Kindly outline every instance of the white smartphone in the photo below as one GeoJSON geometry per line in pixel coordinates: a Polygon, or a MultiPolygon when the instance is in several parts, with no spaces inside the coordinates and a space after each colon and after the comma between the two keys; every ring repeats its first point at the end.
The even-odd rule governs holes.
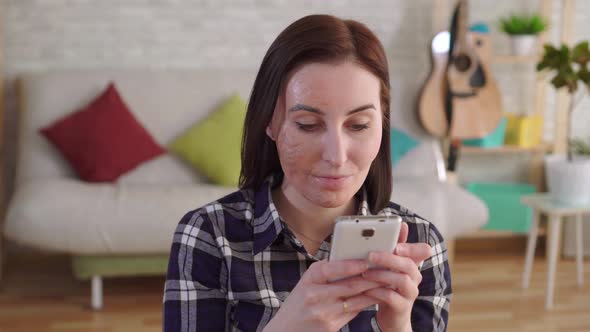
{"type": "MultiPolygon", "coordinates": [[[[371,251],[384,251],[393,252],[398,241],[402,220],[400,216],[343,216],[337,218],[331,242],[331,249],[329,257],[329,261],[352,259],[366,259],[371,251]]],[[[370,264],[369,268],[376,268],[370,264]]]]}

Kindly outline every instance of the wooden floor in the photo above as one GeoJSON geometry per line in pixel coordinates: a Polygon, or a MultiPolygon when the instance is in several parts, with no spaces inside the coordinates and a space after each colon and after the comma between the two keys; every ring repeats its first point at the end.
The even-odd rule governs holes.
{"type": "MultiPolygon", "coordinates": [[[[149,277],[105,280],[105,309],[101,312],[94,312],[89,309],[89,283],[77,281],[71,277],[67,256],[28,255],[10,258],[0,293],[0,332],[57,331],[161,331],[161,303],[164,277],[149,277]]],[[[561,260],[558,269],[555,309],[550,312],[544,310],[545,283],[546,279],[544,257],[537,257],[530,289],[523,291],[520,287],[523,257],[517,254],[469,255],[459,253],[453,266],[453,286],[455,295],[451,307],[449,331],[590,331],[590,285],[578,289],[575,282],[575,265],[573,260],[561,260]]],[[[585,281],[590,284],[590,262],[587,258],[585,265],[585,281]]]]}

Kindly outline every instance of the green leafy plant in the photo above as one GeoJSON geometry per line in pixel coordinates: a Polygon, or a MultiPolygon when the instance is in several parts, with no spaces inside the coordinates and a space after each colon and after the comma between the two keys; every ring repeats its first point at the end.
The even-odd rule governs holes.
{"type": "Polygon", "coordinates": [[[541,16],[537,14],[527,15],[520,15],[514,14],[504,18],[501,18],[499,22],[501,30],[509,35],[536,35],[545,30],[548,24],[546,20],[541,16]]]}
{"type": "Polygon", "coordinates": [[[578,138],[573,138],[570,143],[572,150],[577,154],[590,156],[590,137],[587,142],[583,140],[578,138]]]}
{"type": "Polygon", "coordinates": [[[537,71],[546,70],[554,74],[550,82],[557,89],[566,88],[571,97],[569,105],[566,130],[566,134],[568,145],[567,149],[568,161],[572,161],[572,148],[574,145],[570,139],[572,116],[574,110],[577,105],[582,99],[586,90],[590,90],[590,72],[588,66],[590,59],[590,47],[588,41],[583,41],[571,48],[564,44],[558,48],[547,43],[544,47],[544,53],[542,59],[537,65],[537,71]],[[579,89],[579,94],[577,92],[580,85],[579,81],[584,88],[579,89]]]}

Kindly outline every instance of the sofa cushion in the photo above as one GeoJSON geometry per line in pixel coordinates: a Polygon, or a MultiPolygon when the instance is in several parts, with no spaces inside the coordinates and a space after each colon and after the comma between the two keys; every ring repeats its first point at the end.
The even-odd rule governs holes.
{"type": "MultiPolygon", "coordinates": [[[[193,185],[167,185],[90,183],[68,178],[24,180],[14,195],[6,216],[5,233],[7,238],[21,244],[41,249],[69,253],[75,255],[134,254],[164,254],[169,252],[175,227],[184,214],[232,192],[238,188],[203,184],[193,185]]],[[[487,222],[487,209],[479,199],[457,186],[421,178],[394,179],[392,200],[410,209],[435,224],[445,238],[450,239],[475,231],[487,222]]]]}
{"type": "Polygon", "coordinates": [[[102,94],[81,110],[60,119],[48,126],[39,130],[61,153],[81,179],[90,182],[103,182],[112,181],[145,161],[161,155],[165,152],[138,121],[128,109],[115,87],[111,82],[102,94]]]}
{"type": "Polygon", "coordinates": [[[237,189],[204,184],[192,185],[167,185],[92,183],[66,178],[24,180],[14,195],[6,217],[5,234],[7,238],[21,244],[41,249],[81,255],[122,254],[160,254],[169,252],[175,227],[186,212],[204,205],[237,189]]]}
{"type": "MultiPolygon", "coordinates": [[[[126,104],[135,117],[160,144],[166,145],[196,122],[205,118],[232,91],[236,91],[244,97],[249,95],[256,74],[256,70],[239,70],[232,68],[165,69],[127,68],[108,69],[104,68],[89,69],[69,69],[47,70],[21,73],[18,78],[20,118],[19,124],[18,169],[15,179],[17,183],[27,179],[41,177],[57,177],[78,178],[65,160],[43,135],[39,135],[38,130],[57,119],[65,116],[73,110],[81,109],[99,94],[109,82],[115,82],[117,89],[124,98],[126,104]]],[[[186,172],[194,172],[191,166],[182,168],[173,163],[166,163],[172,166],[159,175],[178,183],[188,178],[186,172]]],[[[184,163],[175,156],[171,156],[178,163],[184,163]]],[[[139,171],[139,167],[124,175],[139,171]]]]}
{"type": "Polygon", "coordinates": [[[134,169],[124,174],[116,180],[117,183],[124,184],[153,184],[171,185],[190,184],[207,183],[207,178],[202,175],[191,166],[175,157],[174,155],[167,153],[143,163],[134,169]]]}
{"type": "Polygon", "coordinates": [[[460,236],[470,234],[480,229],[487,223],[489,215],[486,205],[474,195],[457,185],[439,181],[422,176],[407,176],[403,178],[394,178],[392,186],[392,201],[400,204],[428,220],[436,226],[445,239],[450,240],[460,236]]]}
{"type": "Polygon", "coordinates": [[[206,119],[195,124],[172,142],[168,148],[209,178],[213,183],[226,186],[237,186],[241,167],[241,155],[240,157],[242,132],[245,116],[246,104],[238,94],[234,94],[226,100],[212,113],[206,119]]]}

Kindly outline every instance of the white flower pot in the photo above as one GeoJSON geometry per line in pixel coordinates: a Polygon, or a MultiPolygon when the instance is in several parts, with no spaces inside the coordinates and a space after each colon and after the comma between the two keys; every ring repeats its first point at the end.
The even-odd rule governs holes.
{"type": "Polygon", "coordinates": [[[561,204],[573,206],[590,204],[590,158],[581,156],[575,156],[572,162],[568,162],[566,156],[554,154],[545,157],[545,170],[547,185],[552,199],[561,204]]]}
{"type": "Polygon", "coordinates": [[[537,35],[511,35],[510,38],[511,48],[513,55],[524,56],[533,54],[535,50],[537,41],[537,35]]]}

